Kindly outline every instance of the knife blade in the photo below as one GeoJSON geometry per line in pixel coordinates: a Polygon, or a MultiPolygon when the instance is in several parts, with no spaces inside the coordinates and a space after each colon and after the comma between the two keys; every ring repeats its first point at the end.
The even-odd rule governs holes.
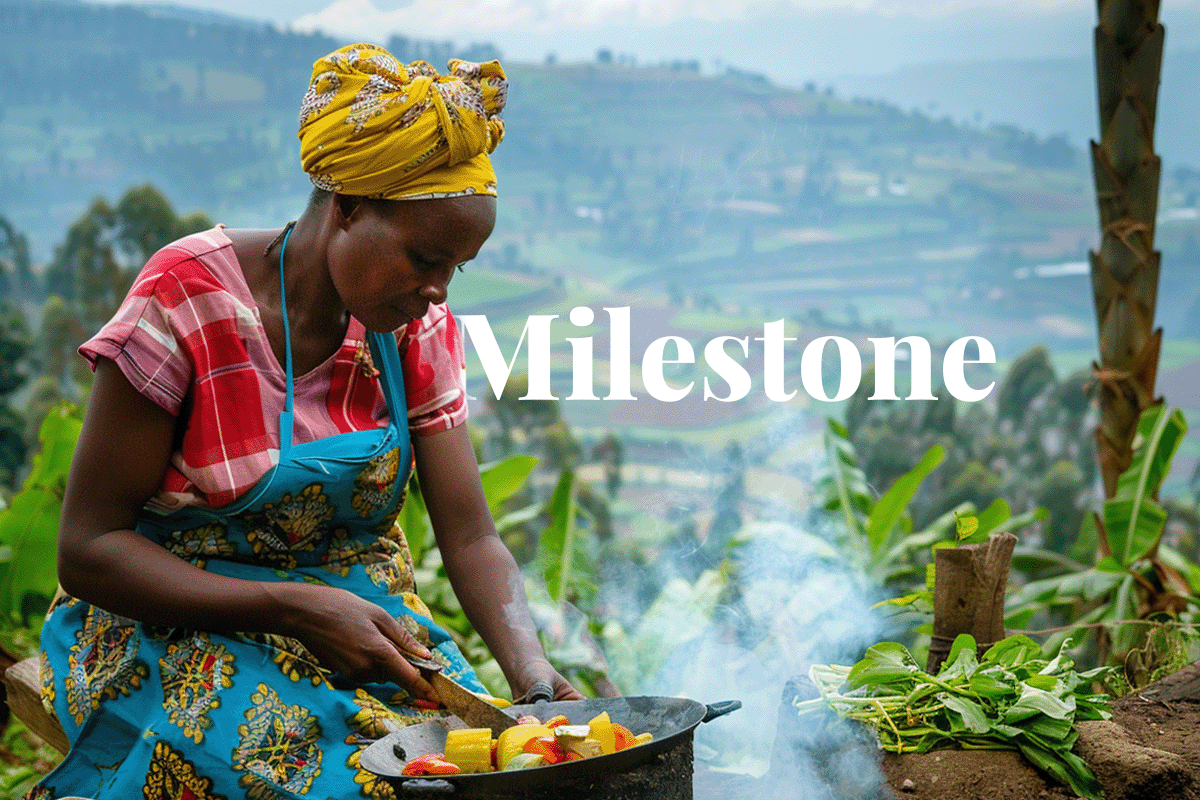
{"type": "Polygon", "coordinates": [[[515,719],[443,674],[443,666],[437,662],[404,653],[404,657],[419,670],[423,678],[431,684],[446,707],[470,727],[491,729],[493,736],[498,736],[500,732],[517,724],[515,719]]]}

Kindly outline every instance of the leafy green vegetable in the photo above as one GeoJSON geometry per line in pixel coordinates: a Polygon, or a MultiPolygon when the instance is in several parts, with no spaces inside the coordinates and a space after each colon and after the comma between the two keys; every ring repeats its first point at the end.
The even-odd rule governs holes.
{"type": "Polygon", "coordinates": [[[1091,684],[1107,676],[1111,667],[1078,673],[1064,653],[1070,643],[1066,641],[1053,658],[1045,659],[1038,644],[1024,635],[1011,636],[993,645],[979,660],[974,639],[967,634],[956,638],[948,657],[936,677],[921,670],[905,646],[887,641],[870,647],[861,661],[851,667],[836,665],[814,665],[809,672],[822,697],[796,703],[801,714],[827,705],[841,716],[872,725],[882,748],[895,753],[921,753],[950,747],[1019,750],[1033,765],[1064,784],[1081,797],[1099,798],[1103,790],[1086,763],[1070,751],[1078,736],[1074,723],[1079,720],[1111,718],[1106,696],[1090,692],[1091,684]]]}

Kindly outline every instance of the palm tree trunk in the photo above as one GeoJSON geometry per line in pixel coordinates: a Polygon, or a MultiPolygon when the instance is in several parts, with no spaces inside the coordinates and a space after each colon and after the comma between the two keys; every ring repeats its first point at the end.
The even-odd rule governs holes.
{"type": "Polygon", "coordinates": [[[1115,495],[1118,477],[1131,463],[1133,439],[1141,411],[1155,403],[1154,388],[1162,334],[1153,324],[1161,254],[1153,250],[1161,161],[1152,147],[1165,30],[1158,20],[1159,0],[1098,0],[1099,22],[1095,30],[1095,44],[1101,140],[1090,143],[1102,235],[1099,251],[1090,253],[1091,275],[1098,324],[1100,361],[1092,366],[1099,387],[1100,421],[1096,431],[1097,454],[1107,497],[1115,495]]]}

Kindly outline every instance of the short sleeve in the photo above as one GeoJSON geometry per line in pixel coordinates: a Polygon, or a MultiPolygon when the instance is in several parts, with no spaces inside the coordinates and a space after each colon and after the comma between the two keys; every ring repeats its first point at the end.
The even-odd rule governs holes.
{"type": "Polygon", "coordinates": [[[186,293],[184,283],[172,269],[183,259],[190,258],[189,253],[166,249],[155,254],[142,271],[114,316],[90,339],[78,349],[94,370],[99,357],[113,360],[136,390],[173,415],[178,415],[192,380],[193,366],[185,348],[181,347],[172,311],[179,305],[186,293]]]}
{"type": "Polygon", "coordinates": [[[466,386],[464,345],[456,321],[445,305],[431,305],[428,314],[407,326],[400,340],[410,432],[427,436],[461,425],[468,417],[466,386]]]}

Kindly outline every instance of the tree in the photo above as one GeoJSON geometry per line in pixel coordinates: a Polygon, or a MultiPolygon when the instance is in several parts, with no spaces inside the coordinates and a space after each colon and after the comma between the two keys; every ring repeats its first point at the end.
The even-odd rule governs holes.
{"type": "Polygon", "coordinates": [[[68,372],[81,362],[73,357],[74,350],[93,332],[107,322],[123,300],[136,274],[155,251],[184,235],[213,226],[207,215],[197,212],[184,217],[177,216],[169,201],[153,186],[147,184],[129,189],[113,207],[102,197],[96,198],[80,218],[72,224],[45,273],[45,289],[48,295],[42,317],[40,357],[48,374],[60,381],[65,397],[76,397],[68,372]]]}
{"type": "Polygon", "coordinates": [[[0,486],[7,490],[15,489],[18,483],[20,471],[24,464],[27,452],[25,437],[25,418],[8,404],[8,398],[25,383],[28,377],[26,366],[30,347],[30,337],[25,319],[19,308],[6,299],[0,302],[0,486]]]}
{"type": "Polygon", "coordinates": [[[26,294],[34,285],[27,241],[24,235],[17,231],[8,220],[0,216],[0,271],[0,293],[5,294],[11,293],[26,294]]]}
{"type": "Polygon", "coordinates": [[[1161,254],[1153,249],[1161,160],[1152,150],[1157,96],[1165,30],[1158,20],[1159,0],[1098,0],[1099,21],[1095,31],[1096,62],[1101,137],[1091,145],[1102,236],[1099,250],[1088,253],[1099,333],[1099,361],[1092,366],[1099,387],[1100,421],[1095,434],[1097,455],[1107,497],[1116,493],[1118,477],[1132,463],[1132,445],[1141,412],[1155,403],[1154,388],[1163,331],[1153,326],[1161,254]]]}

